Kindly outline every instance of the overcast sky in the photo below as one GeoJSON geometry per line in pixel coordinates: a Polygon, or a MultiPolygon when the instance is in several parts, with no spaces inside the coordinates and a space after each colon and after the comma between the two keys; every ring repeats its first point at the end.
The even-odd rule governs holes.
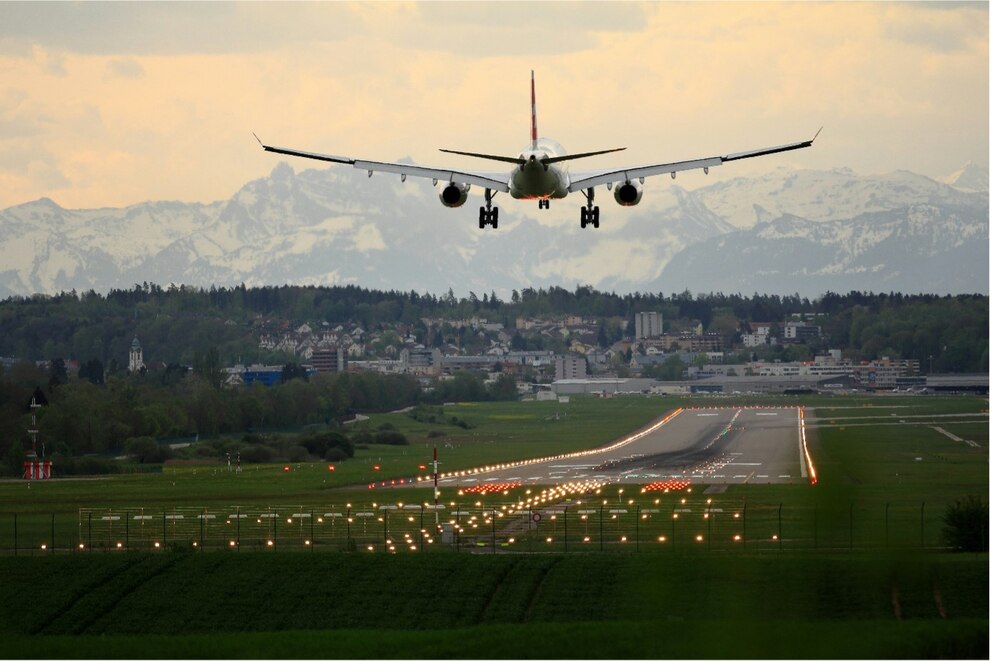
{"type": "MultiPolygon", "coordinates": [[[[678,182],[687,187],[785,166],[819,169],[849,167],[865,175],[905,169],[934,177],[948,174],[970,161],[987,165],[989,141],[988,3],[655,3],[649,4],[545,3],[279,4],[259,3],[26,3],[0,4],[0,209],[46,196],[69,208],[120,206],[148,200],[212,201],[227,198],[246,182],[266,174],[283,158],[262,152],[250,134],[252,130],[272,144],[376,160],[413,159],[419,163],[493,169],[493,165],[437,153],[437,147],[514,154],[529,138],[529,70],[537,72],[539,131],[575,152],[626,146],[628,151],[584,162],[585,168],[636,165],[709,156],[805,139],[825,127],[814,148],[725,166],[709,174],[685,174],[678,182]]],[[[296,170],[323,165],[294,159],[296,170]]]]}

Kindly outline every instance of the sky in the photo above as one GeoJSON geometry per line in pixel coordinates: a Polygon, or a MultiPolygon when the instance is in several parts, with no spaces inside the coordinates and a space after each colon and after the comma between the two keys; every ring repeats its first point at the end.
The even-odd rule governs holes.
{"type": "MultiPolygon", "coordinates": [[[[628,150],[583,163],[590,169],[691,159],[808,139],[824,127],[813,148],[722,166],[709,174],[680,175],[679,185],[688,188],[785,166],[811,169],[850,168],[864,175],[909,170],[932,177],[947,175],[969,162],[989,165],[989,3],[569,3],[80,3],[2,2],[0,14],[0,209],[48,196],[66,208],[118,207],[150,200],[209,202],[228,198],[246,182],[267,175],[282,158],[261,151],[251,132],[274,145],[388,162],[408,158],[425,165],[494,169],[492,164],[437,152],[441,148],[513,155],[529,140],[529,71],[536,70],[539,131],[575,153],[624,146],[628,150]]],[[[296,170],[324,165],[295,159],[296,170]]]]}

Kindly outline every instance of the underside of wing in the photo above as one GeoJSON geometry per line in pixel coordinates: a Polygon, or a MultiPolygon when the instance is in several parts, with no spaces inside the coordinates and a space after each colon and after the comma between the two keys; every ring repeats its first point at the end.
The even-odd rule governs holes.
{"type": "Polygon", "coordinates": [[[272,146],[265,144],[255,136],[265,151],[314,160],[350,165],[357,169],[367,171],[370,176],[376,172],[385,172],[414,177],[424,178],[458,184],[471,184],[502,192],[509,192],[508,181],[510,176],[500,173],[478,172],[419,166],[411,164],[380,162],[272,146]]]}
{"type": "Polygon", "coordinates": [[[710,167],[718,166],[723,163],[810,147],[820,131],[810,140],[730,154],[699,159],[642,166],[606,171],[579,173],[573,173],[569,190],[573,192],[601,185],[659,175],[670,174],[673,178],[677,172],[702,169],[707,172],[710,167]]]}

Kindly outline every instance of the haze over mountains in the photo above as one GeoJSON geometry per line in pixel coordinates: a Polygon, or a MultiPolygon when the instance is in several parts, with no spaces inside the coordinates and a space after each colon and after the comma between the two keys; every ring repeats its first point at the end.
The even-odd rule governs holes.
{"type": "Polygon", "coordinates": [[[552,202],[553,210],[538,212],[536,204],[497,198],[502,207],[499,230],[477,228],[478,195],[460,209],[443,209],[429,183],[406,182],[342,167],[296,171],[280,162],[268,177],[250,182],[228,200],[207,204],[148,202],[121,209],[67,210],[46,198],[0,211],[0,296],[127,288],[136,283],[211,285],[354,284],[369,288],[444,292],[450,287],[459,295],[554,285],[588,284],[605,291],[780,293],[815,297],[826,291],[857,290],[948,293],[989,293],[989,169],[971,164],[940,182],[905,171],[865,177],[846,169],[819,171],[779,169],[760,177],[728,179],[690,192],[673,182],[649,184],[642,205],[625,210],[603,189],[597,199],[603,214],[601,229],[579,229],[579,199],[552,202]]]}

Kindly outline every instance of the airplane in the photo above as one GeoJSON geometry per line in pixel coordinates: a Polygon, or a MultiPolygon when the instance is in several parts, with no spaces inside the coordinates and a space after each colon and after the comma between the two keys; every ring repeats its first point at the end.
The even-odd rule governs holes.
{"type": "Polygon", "coordinates": [[[539,209],[550,209],[550,200],[564,198],[570,193],[580,192],[586,197],[586,204],[581,208],[580,221],[582,229],[589,225],[599,228],[600,210],[595,204],[595,187],[603,185],[612,190],[617,204],[627,207],[637,205],[642,199],[644,178],[668,173],[674,180],[677,172],[701,169],[707,175],[710,168],[729,162],[810,147],[820,132],[810,140],[707,158],[601,171],[570,173],[560,163],[620,151],[627,148],[617,148],[570,154],[554,140],[538,137],[534,70],[531,74],[531,125],[530,142],[514,157],[445,149],[441,152],[513,164],[513,168],[507,173],[482,172],[464,169],[427,167],[409,164],[390,163],[330,155],[266,145],[255,135],[256,139],[265,151],[304,158],[348,165],[367,172],[370,178],[375,171],[399,174],[404,183],[409,176],[433,179],[434,187],[440,182],[444,183],[439,195],[442,205],[451,208],[461,207],[466,201],[471,185],[484,187],[485,205],[479,209],[479,228],[498,227],[498,208],[491,205],[496,192],[508,193],[513,199],[538,200],[539,209]]]}

